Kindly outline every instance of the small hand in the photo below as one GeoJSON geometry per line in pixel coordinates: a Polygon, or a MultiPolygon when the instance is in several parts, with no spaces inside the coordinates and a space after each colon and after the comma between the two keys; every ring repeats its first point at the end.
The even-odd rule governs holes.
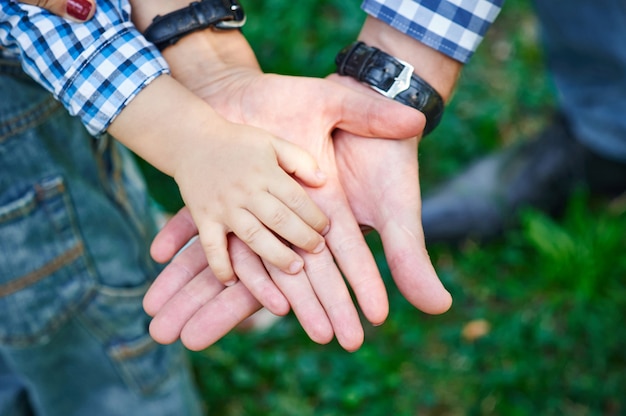
{"type": "Polygon", "coordinates": [[[288,274],[295,274],[301,271],[304,265],[302,258],[277,238],[280,237],[297,247],[310,252],[320,252],[325,244],[321,234],[328,226],[328,219],[312,201],[295,178],[308,185],[321,186],[325,181],[314,159],[300,148],[286,141],[274,137],[261,130],[246,126],[232,124],[225,127],[229,130],[215,126],[216,132],[210,140],[197,144],[181,157],[182,161],[174,176],[179,184],[184,201],[189,207],[199,229],[200,239],[212,271],[223,284],[232,284],[236,280],[228,255],[227,233],[232,232],[253,249],[261,257],[288,274]]]}

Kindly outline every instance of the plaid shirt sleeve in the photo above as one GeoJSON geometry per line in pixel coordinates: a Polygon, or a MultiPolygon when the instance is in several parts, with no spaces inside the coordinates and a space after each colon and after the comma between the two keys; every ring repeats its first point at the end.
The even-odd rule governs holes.
{"type": "Polygon", "coordinates": [[[486,31],[499,13],[504,0],[363,0],[362,7],[364,11],[400,31],[411,36],[425,44],[463,63],[468,61],[482,40],[486,31]]]}
{"type": "Polygon", "coordinates": [[[157,49],[136,30],[130,21],[130,6],[127,0],[99,0],[96,14],[89,22],[77,24],[66,21],[38,8],[18,3],[14,0],[0,0],[0,43],[8,52],[19,56],[25,71],[35,80],[48,90],[74,115],[78,116],[91,134],[96,136],[104,132],[119,113],[134,97],[144,87],[161,74],[169,72],[167,65],[157,49]]]}

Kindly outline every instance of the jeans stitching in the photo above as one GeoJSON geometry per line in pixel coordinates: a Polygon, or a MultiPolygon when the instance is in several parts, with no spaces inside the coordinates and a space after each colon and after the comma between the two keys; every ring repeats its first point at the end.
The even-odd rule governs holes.
{"type": "Polygon", "coordinates": [[[7,296],[32,285],[53,273],[77,260],[84,252],[83,244],[79,242],[74,247],[55,258],[40,268],[6,284],[0,286],[0,297],[7,296]]]}
{"type": "Polygon", "coordinates": [[[52,98],[48,98],[42,103],[33,108],[14,117],[0,124],[0,143],[8,138],[30,129],[46,121],[48,117],[52,115],[56,111],[62,108],[61,104],[52,98]]]}

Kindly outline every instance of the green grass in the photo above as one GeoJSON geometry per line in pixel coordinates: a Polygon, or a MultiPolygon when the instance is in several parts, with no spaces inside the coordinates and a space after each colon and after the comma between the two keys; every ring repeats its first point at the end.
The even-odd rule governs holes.
{"type": "MultiPolygon", "coordinates": [[[[191,354],[201,391],[212,414],[221,416],[244,415],[607,415],[626,414],[626,332],[624,328],[626,257],[626,209],[624,201],[596,201],[581,192],[573,197],[564,216],[557,221],[532,210],[523,214],[522,226],[495,242],[480,245],[469,241],[461,247],[429,246],[438,273],[455,298],[452,310],[440,316],[428,316],[411,307],[394,288],[375,234],[369,240],[388,283],[391,306],[390,319],[381,327],[366,327],[366,342],[358,352],[346,353],[335,343],[321,347],[308,339],[294,318],[289,316],[264,333],[232,333],[204,352],[191,354]],[[470,340],[462,334],[468,322],[487,322],[489,329],[484,336],[470,340]]],[[[428,190],[481,155],[534,134],[546,123],[554,105],[552,87],[545,75],[535,22],[528,1],[508,0],[503,13],[463,75],[441,126],[420,145],[420,167],[423,189],[428,190]]],[[[333,69],[334,54],[355,37],[364,18],[357,1],[329,0],[267,0],[245,4],[250,18],[245,30],[265,71],[321,77],[333,69]]],[[[176,193],[169,188],[161,198],[176,207],[176,193]]]]}

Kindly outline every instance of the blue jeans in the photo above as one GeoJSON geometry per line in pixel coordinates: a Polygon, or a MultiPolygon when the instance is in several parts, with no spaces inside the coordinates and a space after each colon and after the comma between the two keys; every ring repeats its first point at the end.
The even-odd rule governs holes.
{"type": "Polygon", "coordinates": [[[535,5],[541,25],[548,64],[559,94],[559,106],[570,123],[577,138],[588,147],[607,158],[626,162],[626,5],[623,0],[536,0],[535,5]]]}
{"type": "Polygon", "coordinates": [[[155,232],[146,191],[128,151],[107,136],[96,140],[47,93],[23,74],[15,62],[0,60],[0,414],[4,416],[19,415],[151,415],[200,415],[201,411],[184,350],[180,344],[164,346],[155,343],[148,334],[149,318],[142,309],[142,297],[159,270],[149,257],[148,245],[155,232]]]}

